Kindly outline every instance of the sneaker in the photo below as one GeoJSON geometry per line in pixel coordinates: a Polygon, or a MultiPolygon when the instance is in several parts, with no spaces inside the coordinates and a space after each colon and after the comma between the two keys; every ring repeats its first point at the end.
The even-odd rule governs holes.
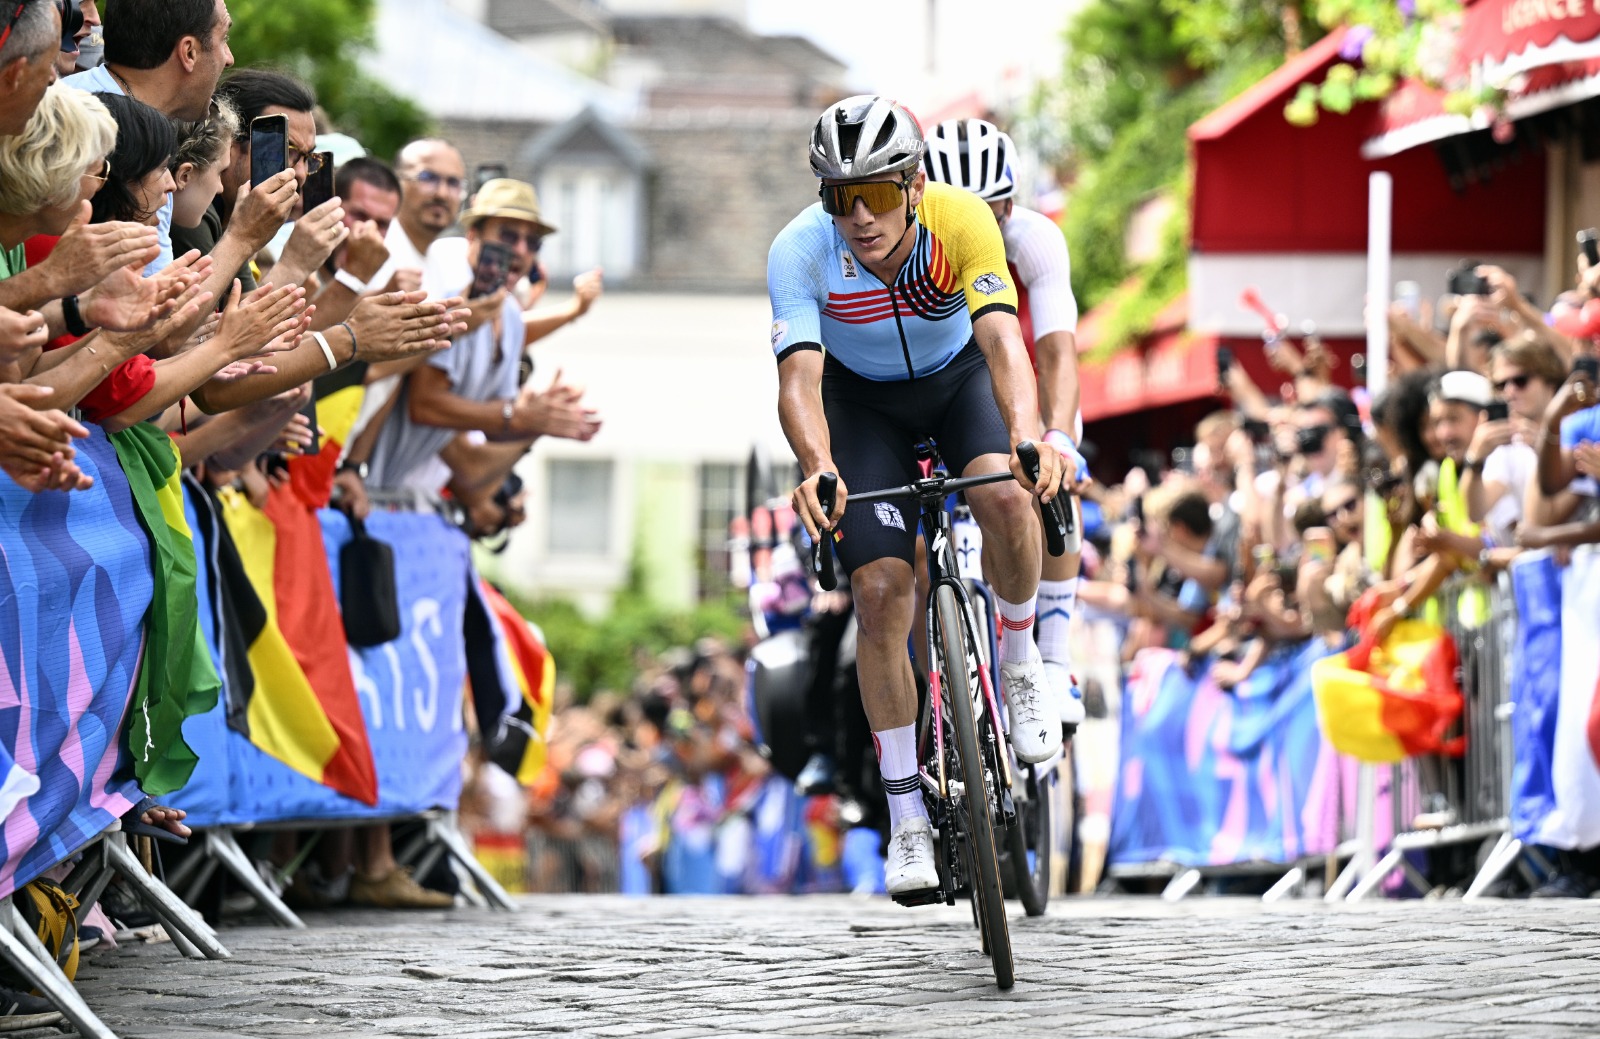
{"type": "Polygon", "coordinates": [[[1059,716],[1042,660],[1036,647],[1030,645],[1032,659],[1023,663],[1003,663],[1001,668],[1003,688],[1009,710],[1010,738],[1018,758],[1025,763],[1039,763],[1060,751],[1062,738],[1059,716]]]}
{"type": "Polygon", "coordinates": [[[934,857],[931,826],[925,817],[911,817],[903,820],[893,831],[888,848],[885,874],[887,893],[894,895],[938,887],[939,879],[934,857]]]}
{"type": "Polygon", "coordinates": [[[1530,898],[1588,898],[1597,888],[1597,881],[1580,871],[1554,873],[1544,884],[1532,892],[1530,898]]]}
{"type": "Polygon", "coordinates": [[[56,1024],[63,1020],[63,1016],[49,1000],[0,986],[0,1032],[18,1031],[56,1024]]]}
{"type": "Polygon", "coordinates": [[[374,878],[357,873],[351,880],[349,897],[351,902],[361,905],[385,908],[421,908],[444,909],[454,907],[453,896],[423,888],[413,879],[409,868],[397,866],[385,876],[374,878]]]}
{"type": "Polygon", "coordinates": [[[1083,722],[1086,716],[1081,693],[1076,680],[1068,665],[1046,659],[1044,666],[1051,688],[1055,693],[1062,725],[1074,729],[1083,722]]]}

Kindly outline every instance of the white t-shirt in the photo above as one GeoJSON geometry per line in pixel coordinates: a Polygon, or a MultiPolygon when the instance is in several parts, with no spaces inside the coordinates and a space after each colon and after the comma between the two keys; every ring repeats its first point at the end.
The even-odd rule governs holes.
{"type": "Polygon", "coordinates": [[[1528,482],[1537,476],[1538,455],[1531,446],[1520,442],[1512,442],[1495,449],[1484,461],[1482,476],[1483,482],[1503,485],[1507,489],[1486,511],[1482,525],[1493,537],[1497,545],[1513,545],[1515,531],[1522,518],[1524,495],[1528,482]]]}

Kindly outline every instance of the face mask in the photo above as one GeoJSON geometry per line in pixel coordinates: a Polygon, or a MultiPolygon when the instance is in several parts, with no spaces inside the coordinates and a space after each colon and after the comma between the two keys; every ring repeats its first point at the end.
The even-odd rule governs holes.
{"type": "Polygon", "coordinates": [[[104,52],[104,42],[102,30],[97,26],[86,36],[79,40],[79,50],[76,62],[78,68],[86,70],[99,66],[103,62],[104,52]]]}

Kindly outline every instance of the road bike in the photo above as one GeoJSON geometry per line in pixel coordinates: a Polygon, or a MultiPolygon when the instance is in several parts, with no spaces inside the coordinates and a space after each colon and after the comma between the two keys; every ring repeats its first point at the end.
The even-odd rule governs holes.
{"type": "MultiPolygon", "coordinates": [[[[900,905],[954,904],[959,894],[970,894],[984,953],[990,957],[999,989],[1010,989],[1014,982],[1014,968],[995,835],[1019,823],[1014,792],[1019,782],[992,673],[980,648],[980,632],[969,593],[961,578],[953,546],[950,514],[944,504],[949,495],[966,489],[1014,479],[1010,471],[956,479],[937,468],[930,475],[907,485],[850,495],[845,506],[911,499],[918,503],[920,528],[926,544],[930,592],[925,616],[929,652],[928,695],[920,707],[918,733],[919,776],[935,837],[938,887],[892,896],[900,905]]],[[[1053,556],[1064,552],[1068,527],[1059,498],[1044,509],[1046,545],[1053,556]]],[[[814,545],[812,567],[820,585],[829,591],[837,585],[829,537],[821,536],[814,545]]],[[[824,473],[818,484],[818,502],[831,514],[837,491],[837,476],[824,473]]],[[[1032,478],[1038,478],[1039,458],[1035,446],[1024,441],[1017,454],[1032,478]]]]}

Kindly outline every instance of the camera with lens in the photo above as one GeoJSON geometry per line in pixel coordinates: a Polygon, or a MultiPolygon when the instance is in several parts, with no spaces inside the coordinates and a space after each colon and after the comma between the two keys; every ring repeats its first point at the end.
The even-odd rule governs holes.
{"type": "Polygon", "coordinates": [[[1325,424],[1297,429],[1295,437],[1296,453],[1302,455],[1314,455],[1320,453],[1324,447],[1331,428],[1325,424]]]}
{"type": "Polygon", "coordinates": [[[1447,288],[1450,293],[1460,296],[1480,296],[1489,295],[1492,290],[1486,278],[1476,272],[1478,261],[1464,260],[1459,267],[1447,271],[1447,288]]]}

